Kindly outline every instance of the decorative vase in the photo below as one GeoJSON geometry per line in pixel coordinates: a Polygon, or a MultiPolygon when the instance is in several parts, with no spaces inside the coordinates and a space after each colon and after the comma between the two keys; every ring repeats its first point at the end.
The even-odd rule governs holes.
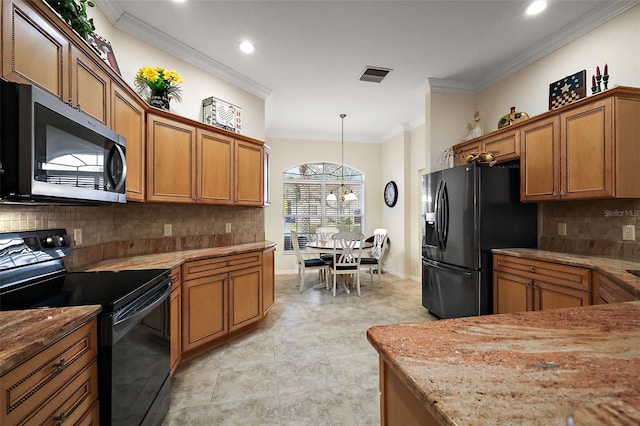
{"type": "Polygon", "coordinates": [[[158,108],[163,109],[169,111],[169,101],[168,92],[166,89],[162,90],[158,89],[151,89],[151,95],[149,103],[150,105],[158,108]]]}

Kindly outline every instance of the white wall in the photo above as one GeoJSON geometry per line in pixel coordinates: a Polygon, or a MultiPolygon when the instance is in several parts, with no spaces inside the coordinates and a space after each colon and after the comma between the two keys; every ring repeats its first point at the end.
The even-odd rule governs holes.
{"type": "Polygon", "coordinates": [[[452,145],[462,142],[469,131],[468,125],[474,122],[474,115],[475,109],[474,96],[469,95],[446,93],[431,93],[431,144],[430,148],[431,156],[430,171],[435,171],[449,167],[447,162],[443,162],[443,155],[445,150],[452,147],[452,145]]]}
{"type": "Polygon", "coordinates": [[[241,107],[242,111],[242,129],[241,134],[261,140],[265,140],[265,100],[258,97],[204,72],[199,69],[112,26],[108,20],[97,7],[88,8],[88,15],[93,18],[97,34],[108,40],[111,44],[123,79],[132,87],[135,75],[140,67],[147,66],[158,66],[169,69],[175,69],[184,79],[182,86],[182,102],[171,101],[170,111],[181,116],[196,120],[201,121],[201,103],[203,99],[214,96],[241,107]]]}
{"type": "MultiPolygon", "coordinates": [[[[295,165],[310,162],[331,162],[341,164],[341,141],[325,141],[278,139],[268,139],[267,143],[271,149],[271,192],[272,206],[265,208],[265,238],[278,244],[276,252],[275,264],[276,274],[293,273],[297,270],[294,254],[283,254],[283,234],[284,230],[283,217],[283,182],[282,175],[283,171],[295,165]]],[[[381,145],[375,144],[351,143],[345,140],[344,149],[344,165],[363,171],[365,181],[364,208],[364,230],[365,238],[373,234],[375,228],[381,227],[382,219],[381,211],[382,199],[382,188],[380,167],[381,157],[381,145]]],[[[340,125],[338,120],[335,125],[340,125]]]]}

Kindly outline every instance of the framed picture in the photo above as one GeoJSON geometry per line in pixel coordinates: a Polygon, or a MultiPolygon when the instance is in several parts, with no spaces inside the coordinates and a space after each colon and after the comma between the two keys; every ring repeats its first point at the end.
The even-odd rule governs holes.
{"type": "Polygon", "coordinates": [[[91,33],[88,37],[88,41],[91,46],[106,63],[110,65],[113,70],[119,75],[121,75],[112,47],[109,41],[100,36],[95,33],[91,33]]]}
{"type": "Polygon", "coordinates": [[[568,76],[549,85],[549,110],[553,110],[573,102],[586,96],[586,88],[585,84],[586,76],[586,70],[583,70],[572,75],[568,76]]]}
{"type": "Polygon", "coordinates": [[[202,119],[204,123],[235,133],[240,133],[242,128],[242,108],[215,97],[210,97],[202,101],[202,119]]]}

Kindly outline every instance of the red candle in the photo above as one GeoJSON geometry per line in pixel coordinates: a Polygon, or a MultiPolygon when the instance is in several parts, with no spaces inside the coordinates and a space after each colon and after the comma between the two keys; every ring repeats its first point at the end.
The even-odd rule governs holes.
{"type": "Polygon", "coordinates": [[[598,65],[596,68],[596,74],[597,76],[601,76],[600,70],[598,65]]]}
{"type": "Polygon", "coordinates": [[[604,75],[608,75],[608,66],[609,65],[605,64],[604,71],[604,75]]]}
{"type": "Polygon", "coordinates": [[[592,86],[595,87],[596,85],[595,76],[592,75],[592,86]]]}

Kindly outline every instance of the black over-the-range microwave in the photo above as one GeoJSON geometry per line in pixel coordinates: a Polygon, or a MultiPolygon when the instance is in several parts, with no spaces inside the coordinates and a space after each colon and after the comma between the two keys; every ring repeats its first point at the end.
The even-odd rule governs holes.
{"type": "Polygon", "coordinates": [[[0,202],[7,203],[97,204],[108,203],[126,203],[126,176],[125,139],[97,120],[38,87],[0,80],[0,202]]]}

